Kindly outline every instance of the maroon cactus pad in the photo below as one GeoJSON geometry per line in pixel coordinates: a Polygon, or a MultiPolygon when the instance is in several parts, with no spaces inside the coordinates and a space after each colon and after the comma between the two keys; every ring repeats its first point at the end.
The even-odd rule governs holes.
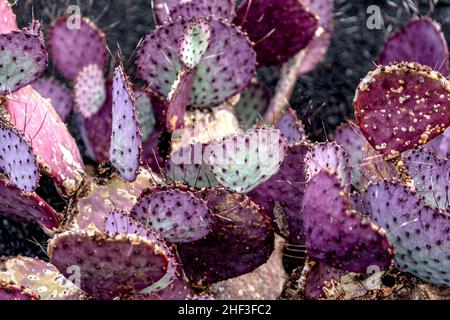
{"type": "Polygon", "coordinates": [[[204,188],[217,186],[218,182],[209,167],[204,156],[207,145],[200,143],[195,143],[182,147],[172,154],[170,158],[166,163],[166,175],[169,180],[181,182],[189,186],[196,188],[204,188]]]}
{"type": "MultiPolygon", "coordinates": [[[[288,147],[286,156],[282,164],[278,173],[249,193],[250,198],[258,205],[275,221],[274,225],[279,229],[282,224],[278,222],[282,217],[277,216],[276,206],[281,208],[288,225],[287,234],[283,234],[293,243],[304,243],[304,235],[303,220],[301,210],[303,195],[305,187],[305,175],[304,158],[308,150],[307,146],[303,144],[294,144],[288,147]]],[[[278,230],[282,235],[285,230],[278,230]]]]}
{"type": "Polygon", "coordinates": [[[39,295],[38,295],[30,290],[30,289],[6,282],[2,280],[0,280],[0,300],[40,300],[39,295]]]}
{"type": "MultiPolygon", "coordinates": [[[[218,105],[237,94],[247,86],[255,72],[255,61],[254,52],[248,39],[240,30],[225,21],[207,18],[211,32],[211,39],[208,48],[199,63],[195,73],[193,88],[190,94],[190,105],[198,107],[209,107],[218,105]]],[[[167,97],[182,68],[182,64],[179,58],[179,41],[185,31],[186,20],[178,20],[159,27],[146,37],[142,44],[138,53],[137,63],[140,76],[149,83],[151,88],[163,96],[167,97]]]]}
{"type": "Polygon", "coordinates": [[[268,260],[274,248],[274,237],[269,218],[260,212],[259,208],[243,195],[229,193],[222,189],[217,188],[209,190],[205,198],[208,206],[214,214],[211,233],[203,239],[189,244],[181,244],[178,249],[183,268],[190,280],[200,285],[205,285],[232,278],[252,271],[268,260]]]}
{"type": "Polygon", "coordinates": [[[256,124],[261,120],[267,109],[270,101],[270,95],[267,88],[263,85],[258,83],[251,83],[240,95],[239,102],[236,104],[234,109],[240,124],[245,130],[252,128],[256,124]]]}
{"type": "Polygon", "coordinates": [[[40,178],[37,161],[30,144],[21,132],[15,128],[0,122],[0,167],[4,173],[8,176],[10,183],[16,186],[20,189],[27,192],[32,192],[37,188],[40,178]]]}
{"type": "Polygon", "coordinates": [[[348,198],[338,177],[323,169],[311,179],[307,184],[303,200],[303,216],[306,235],[306,244],[309,258],[328,264],[332,267],[351,272],[365,272],[369,266],[378,266],[383,269],[389,267],[393,256],[393,250],[383,231],[358,212],[349,210],[348,198]]]}
{"type": "Polygon", "coordinates": [[[450,196],[449,192],[450,188],[450,162],[446,159],[439,158],[434,152],[420,147],[419,149],[410,151],[404,158],[404,163],[409,174],[413,179],[416,190],[432,207],[444,209],[450,209],[450,196]]]}
{"type": "Polygon", "coordinates": [[[115,69],[112,91],[112,129],[111,142],[109,156],[111,162],[123,178],[129,181],[134,181],[137,176],[140,164],[142,136],[140,132],[139,123],[135,107],[135,97],[127,77],[122,67],[119,67],[115,69]]]}
{"type": "Polygon", "coordinates": [[[258,62],[262,65],[270,65],[279,64],[285,62],[307,46],[313,37],[318,25],[318,18],[311,12],[307,8],[304,3],[297,0],[245,0],[240,5],[237,11],[237,15],[234,21],[235,24],[242,27],[249,35],[250,40],[255,43],[254,47],[257,54],[258,62]]]}
{"type": "Polygon", "coordinates": [[[8,0],[0,0],[0,34],[8,33],[11,31],[17,31],[17,28],[16,17],[11,7],[11,5],[8,0]]]}
{"type": "Polygon", "coordinates": [[[99,111],[104,104],[107,96],[106,91],[105,82],[102,69],[96,64],[87,64],[79,72],[76,78],[74,88],[74,98],[76,109],[83,117],[88,118],[99,111]]]}
{"type": "Polygon", "coordinates": [[[319,28],[317,29],[313,38],[308,45],[304,48],[305,54],[300,66],[299,75],[303,75],[313,70],[324,59],[329,47],[334,26],[333,0],[304,0],[306,7],[319,17],[319,28]]]}
{"type": "Polygon", "coordinates": [[[306,166],[305,166],[308,179],[311,179],[314,175],[318,173],[323,169],[336,173],[346,187],[347,189],[351,184],[352,178],[348,155],[343,147],[333,142],[327,142],[315,144],[305,157],[306,166]]]}
{"type": "Polygon", "coordinates": [[[131,211],[131,216],[145,225],[159,233],[164,238],[171,242],[178,243],[196,241],[206,236],[210,231],[211,217],[207,206],[203,201],[192,194],[187,192],[176,190],[159,191],[158,190],[150,190],[145,196],[141,197],[131,211]]]}
{"type": "Polygon", "coordinates": [[[34,193],[27,193],[23,192],[3,179],[0,179],[0,212],[4,215],[10,218],[21,221],[35,223],[39,224],[46,232],[50,233],[56,230],[59,226],[59,222],[60,218],[58,213],[40,197],[34,193]]]}
{"type": "Polygon", "coordinates": [[[231,18],[234,13],[235,0],[190,0],[186,1],[174,0],[155,0],[155,12],[160,22],[175,20],[179,17],[190,18],[196,18],[214,16],[221,18],[231,18]]]}
{"type": "Polygon", "coordinates": [[[50,100],[53,106],[63,121],[66,121],[72,111],[73,107],[73,103],[71,93],[71,91],[62,83],[53,78],[41,78],[32,83],[32,86],[41,96],[50,100]]]}
{"type": "Polygon", "coordinates": [[[5,34],[0,34],[0,64],[2,67],[0,73],[0,95],[4,95],[17,90],[38,79],[47,67],[47,51],[45,47],[43,38],[39,35],[25,30],[21,31],[15,31],[5,34]]]}
{"type": "Polygon", "coordinates": [[[351,122],[346,122],[338,127],[333,134],[333,139],[336,143],[344,148],[346,152],[349,156],[349,164],[352,170],[352,182],[355,186],[359,185],[361,178],[361,172],[360,170],[362,162],[363,151],[365,146],[367,142],[357,126],[351,122]]]}
{"type": "Polygon", "coordinates": [[[59,187],[62,194],[69,194],[76,191],[83,178],[83,162],[76,143],[63,122],[53,107],[49,100],[45,99],[30,86],[27,86],[12,94],[7,97],[4,105],[11,121],[17,129],[21,130],[31,142],[34,153],[37,157],[41,171],[51,177],[59,187]]]}
{"type": "Polygon", "coordinates": [[[266,181],[272,176],[277,173],[285,157],[286,143],[279,130],[268,128],[249,129],[246,133],[226,137],[222,141],[213,143],[209,148],[209,163],[214,174],[219,182],[228,189],[241,193],[246,193],[252,190],[258,185],[266,181]]]}
{"type": "Polygon", "coordinates": [[[449,254],[450,236],[450,222],[448,214],[428,206],[422,199],[418,193],[400,183],[382,181],[368,187],[363,197],[365,212],[388,232],[388,237],[392,242],[396,251],[396,264],[399,269],[411,273],[427,282],[450,286],[450,258],[449,254]]]}
{"type": "Polygon", "coordinates": [[[165,124],[167,132],[173,132],[174,130],[181,129],[184,125],[184,119],[187,106],[189,102],[189,94],[192,89],[195,73],[189,70],[184,70],[180,72],[180,73],[176,81],[173,86],[171,91],[165,104],[165,124]]]}
{"type": "Polygon", "coordinates": [[[67,17],[62,17],[54,22],[49,33],[49,51],[53,62],[61,73],[63,75],[70,80],[74,81],[78,73],[85,65],[92,64],[97,64],[101,70],[104,68],[107,57],[107,51],[103,33],[90,21],[86,18],[81,19],[79,28],[75,28],[71,24],[67,17]]]}
{"type": "Polygon", "coordinates": [[[385,65],[397,62],[416,62],[430,67],[439,72],[444,76],[448,76],[449,68],[449,54],[446,40],[439,24],[428,18],[421,18],[410,21],[404,28],[390,36],[384,45],[380,54],[379,63],[385,65]]]}
{"type": "Polygon", "coordinates": [[[204,55],[209,45],[211,37],[211,29],[208,20],[204,19],[199,19],[189,22],[183,34],[180,39],[180,58],[183,64],[189,69],[194,69],[199,63],[201,59],[204,55]]]}
{"type": "Polygon", "coordinates": [[[276,125],[275,128],[279,129],[280,131],[286,139],[288,144],[299,142],[306,138],[304,127],[302,122],[298,118],[295,111],[293,109],[289,108],[280,119],[276,125]]]}
{"type": "Polygon", "coordinates": [[[317,300],[322,299],[326,297],[324,291],[325,288],[330,287],[333,280],[339,282],[341,278],[344,274],[344,272],[338,269],[333,268],[323,263],[318,263],[310,269],[307,275],[304,293],[306,299],[311,300],[317,300]]]}
{"type": "Polygon", "coordinates": [[[362,80],[356,93],[354,103],[356,119],[362,132],[369,142],[376,150],[385,155],[395,155],[412,148],[426,143],[445,130],[450,124],[450,115],[448,104],[450,97],[450,82],[434,70],[415,63],[402,63],[397,65],[381,66],[371,72],[362,80]]]}
{"type": "Polygon", "coordinates": [[[167,270],[169,251],[158,242],[135,235],[119,235],[111,237],[94,229],[86,231],[65,232],[58,235],[49,242],[48,251],[51,261],[63,275],[70,276],[71,267],[79,268],[81,277],[80,282],[81,289],[96,299],[106,300],[133,294],[157,281],[163,277],[167,270]]]}
{"type": "Polygon", "coordinates": [[[1,277],[8,280],[30,289],[39,294],[41,300],[79,300],[85,298],[85,294],[73,283],[62,275],[52,264],[36,258],[24,257],[19,256],[14,258],[7,259],[3,264],[4,271],[0,272],[1,277]]]}

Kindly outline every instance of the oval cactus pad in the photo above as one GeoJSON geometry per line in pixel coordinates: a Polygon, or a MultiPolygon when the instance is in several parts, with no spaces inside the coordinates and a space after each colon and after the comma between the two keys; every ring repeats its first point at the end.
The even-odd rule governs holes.
{"type": "Polygon", "coordinates": [[[175,20],[179,17],[190,18],[196,18],[214,16],[220,18],[231,18],[234,12],[235,0],[155,0],[155,12],[160,22],[175,20]]]}
{"type": "Polygon", "coordinates": [[[42,37],[28,31],[25,30],[21,31],[15,31],[5,34],[0,34],[0,95],[4,95],[17,90],[31,83],[38,78],[43,73],[47,66],[47,52],[42,37]]]}
{"type": "Polygon", "coordinates": [[[184,242],[190,242],[201,239],[209,233],[211,217],[207,206],[202,200],[196,197],[192,193],[176,190],[159,191],[157,190],[149,190],[148,194],[140,198],[131,211],[131,216],[142,223],[160,234],[164,238],[171,242],[177,243],[184,242]]]}
{"type": "Polygon", "coordinates": [[[416,62],[430,67],[439,72],[444,76],[448,76],[449,68],[449,54],[446,40],[439,24],[428,18],[421,18],[410,21],[404,28],[390,36],[384,45],[380,54],[379,60],[380,64],[386,65],[397,62],[416,62]]]}
{"type": "Polygon", "coordinates": [[[40,178],[37,161],[30,144],[26,138],[16,129],[1,122],[0,123],[0,167],[4,173],[8,176],[10,183],[27,192],[32,192],[37,188],[40,178]]]}
{"type": "Polygon", "coordinates": [[[208,161],[214,174],[219,182],[228,189],[241,193],[246,193],[252,190],[258,185],[266,181],[273,175],[277,173],[284,159],[286,150],[286,143],[279,130],[268,128],[250,129],[245,133],[237,135],[232,135],[223,139],[222,141],[213,143],[208,147],[210,156],[208,161]]]}
{"type": "Polygon", "coordinates": [[[242,27],[248,34],[251,41],[255,43],[254,47],[257,54],[258,62],[262,65],[271,65],[283,63],[285,62],[307,46],[313,37],[318,26],[318,18],[311,12],[310,12],[302,1],[294,0],[245,0],[240,5],[237,11],[237,15],[234,21],[235,24],[242,27]]]}
{"type": "Polygon", "coordinates": [[[63,121],[66,121],[68,117],[72,111],[73,106],[72,95],[71,91],[62,83],[58,81],[53,78],[41,78],[32,83],[32,86],[41,96],[50,100],[53,106],[63,121]]]}
{"type": "Polygon", "coordinates": [[[16,17],[11,7],[11,5],[8,0],[0,0],[0,34],[8,33],[11,31],[16,31],[17,29],[16,17]]]}
{"type": "Polygon", "coordinates": [[[20,129],[31,143],[33,151],[37,158],[41,171],[50,176],[59,187],[62,194],[69,194],[76,191],[84,176],[83,169],[83,162],[76,143],[63,122],[47,98],[46,100],[29,85],[12,94],[6,97],[5,108],[9,115],[10,120],[19,131],[20,129]]]}
{"type": "Polygon", "coordinates": [[[75,24],[66,17],[62,17],[54,22],[49,32],[49,51],[53,62],[64,77],[68,79],[74,81],[79,72],[85,65],[92,64],[97,64],[101,71],[104,67],[106,62],[107,54],[106,44],[104,39],[104,35],[93,23],[86,18],[81,19],[79,26],[75,24]]]}
{"type": "Polygon", "coordinates": [[[303,200],[303,216],[306,235],[306,245],[309,257],[316,260],[345,271],[363,273],[371,266],[377,266],[381,268],[386,268],[390,266],[393,255],[393,251],[389,242],[381,229],[359,213],[349,209],[348,197],[339,179],[324,169],[310,179],[307,184],[303,200]]]}
{"type": "Polygon", "coordinates": [[[301,142],[305,137],[306,139],[305,130],[303,124],[298,118],[295,111],[293,109],[289,108],[283,115],[278,122],[274,128],[281,130],[280,131],[286,139],[288,144],[296,143],[297,142],[301,142]]]}
{"type": "Polygon", "coordinates": [[[99,110],[104,104],[107,98],[105,82],[103,72],[97,64],[90,64],[83,67],[78,74],[75,81],[74,90],[74,98],[77,110],[83,117],[88,118],[99,111],[99,110]]]}
{"type": "Polygon", "coordinates": [[[188,23],[188,25],[185,30],[180,40],[180,58],[182,62],[187,68],[192,69],[196,67],[205,53],[208,48],[211,37],[211,29],[208,20],[203,19],[199,19],[188,23]]]}
{"type": "Polygon", "coordinates": [[[79,272],[81,289],[96,299],[105,300],[133,294],[141,290],[162,278],[167,270],[169,252],[159,242],[135,235],[119,235],[110,237],[94,229],[86,231],[65,232],[58,235],[49,242],[48,251],[51,261],[63,275],[70,276],[71,272],[79,272]]]}
{"type": "Polygon", "coordinates": [[[39,295],[31,291],[30,289],[0,280],[0,300],[40,300],[39,295]]]}
{"type": "Polygon", "coordinates": [[[437,72],[415,63],[403,63],[387,66],[381,66],[367,75],[360,84],[354,100],[355,114],[360,129],[368,141],[376,150],[385,155],[395,155],[412,148],[426,143],[444,131],[450,124],[449,102],[450,98],[450,82],[437,72]]]}
{"type": "Polygon", "coordinates": [[[115,71],[113,84],[112,105],[112,135],[109,156],[111,162],[123,178],[129,181],[134,181],[137,177],[140,164],[142,136],[141,136],[137,114],[135,108],[135,97],[127,77],[122,67],[118,67],[115,71]]]}
{"type": "Polygon", "coordinates": [[[448,214],[428,206],[421,198],[419,194],[408,187],[394,182],[382,181],[368,187],[363,196],[365,214],[367,214],[385,229],[396,250],[395,260],[398,268],[403,271],[409,272],[426,281],[436,284],[450,286],[450,222],[448,214]]]}

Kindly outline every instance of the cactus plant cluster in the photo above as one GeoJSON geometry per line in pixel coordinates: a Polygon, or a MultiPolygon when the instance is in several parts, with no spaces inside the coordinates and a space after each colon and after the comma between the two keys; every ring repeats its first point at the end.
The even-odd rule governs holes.
{"type": "Polygon", "coordinates": [[[333,0],[242,0],[238,6],[234,0],[155,0],[153,9],[159,24],[144,37],[130,57],[124,57],[119,46],[111,46],[102,30],[87,18],[68,16],[56,17],[44,35],[39,22],[33,20],[26,29],[18,29],[12,5],[6,0],[0,0],[0,214],[27,225],[36,225],[48,235],[47,260],[22,256],[0,258],[0,300],[72,300],[85,299],[114,300],[256,299],[295,298],[312,299],[395,298],[397,293],[380,285],[369,292],[358,288],[349,278],[371,279],[396,273],[405,281],[450,287],[450,163],[450,90],[447,43],[438,23],[428,18],[415,18],[386,40],[373,71],[361,80],[354,97],[355,118],[340,125],[328,141],[312,141],[307,119],[301,119],[287,104],[297,79],[315,68],[324,59],[333,31],[333,0]],[[256,71],[263,67],[280,68],[281,77],[274,93],[258,80],[256,71]],[[65,209],[54,208],[39,190],[45,178],[52,181],[65,209]],[[297,261],[290,281],[282,267],[283,248],[307,256],[297,261]],[[49,60],[55,69],[51,78],[45,74],[49,60]]]}

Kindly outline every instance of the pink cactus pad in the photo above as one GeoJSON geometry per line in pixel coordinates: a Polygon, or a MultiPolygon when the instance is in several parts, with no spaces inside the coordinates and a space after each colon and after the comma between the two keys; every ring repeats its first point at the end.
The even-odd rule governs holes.
{"type": "Polygon", "coordinates": [[[0,34],[0,95],[4,95],[17,90],[31,83],[42,75],[47,66],[47,51],[45,47],[43,38],[39,35],[25,30],[21,31],[15,31],[5,34],[0,34]]]}
{"type": "Polygon", "coordinates": [[[31,291],[30,289],[6,282],[2,280],[0,280],[0,300],[40,300],[39,295],[31,291]]]}
{"type": "Polygon", "coordinates": [[[209,212],[208,208],[204,202],[189,192],[174,190],[161,191],[158,189],[153,191],[151,190],[138,201],[131,211],[131,216],[145,225],[157,232],[168,241],[176,243],[196,241],[206,236],[210,231],[211,216],[209,212]]]}
{"type": "Polygon", "coordinates": [[[448,212],[440,211],[427,205],[422,199],[420,194],[399,183],[382,181],[368,187],[363,196],[364,208],[364,213],[368,215],[387,231],[387,235],[394,246],[396,253],[395,259],[397,267],[401,270],[412,274],[428,282],[441,285],[450,286],[450,221],[448,217],[448,212]]]}
{"type": "Polygon", "coordinates": [[[286,150],[286,143],[279,130],[268,128],[249,129],[246,133],[227,136],[221,141],[215,142],[208,146],[209,163],[214,174],[219,182],[228,189],[241,193],[246,193],[252,190],[260,184],[266,181],[273,175],[277,173],[284,159],[286,150]]]}
{"type": "Polygon", "coordinates": [[[379,63],[385,65],[397,62],[416,62],[430,67],[439,72],[444,76],[448,76],[449,68],[449,54],[446,40],[439,24],[425,16],[424,18],[414,19],[407,24],[404,28],[390,36],[384,45],[380,54],[379,63]]]}
{"type": "Polygon", "coordinates": [[[109,156],[111,162],[123,178],[131,182],[135,180],[138,174],[140,164],[142,136],[140,132],[139,123],[135,107],[135,98],[128,79],[121,66],[115,69],[112,91],[113,98],[112,115],[112,129],[111,142],[109,156]]]}
{"type": "Polygon", "coordinates": [[[409,152],[403,157],[405,165],[409,175],[413,179],[415,188],[420,195],[425,198],[428,204],[433,207],[445,210],[450,209],[450,161],[439,157],[432,151],[424,148],[420,148],[409,152]]]}
{"type": "Polygon", "coordinates": [[[135,235],[119,235],[112,237],[105,235],[94,228],[87,231],[69,231],[59,234],[49,242],[48,251],[51,261],[63,275],[69,276],[74,267],[79,269],[81,278],[80,283],[81,289],[96,299],[107,300],[122,296],[131,295],[157,281],[163,277],[167,270],[169,251],[158,242],[135,235]]]}
{"type": "Polygon", "coordinates": [[[77,75],[74,87],[74,98],[76,109],[83,117],[88,118],[99,111],[104,104],[107,98],[105,83],[103,72],[97,64],[90,64],[84,66],[77,75]]]}
{"type": "Polygon", "coordinates": [[[189,279],[199,285],[205,285],[232,278],[252,271],[261,265],[267,262],[274,248],[274,235],[270,223],[270,219],[265,215],[261,213],[259,208],[252,203],[247,197],[237,194],[232,194],[220,188],[208,190],[205,199],[210,210],[214,213],[211,233],[203,239],[189,244],[188,243],[179,245],[179,255],[185,272],[189,279]]]}
{"type": "Polygon", "coordinates": [[[41,78],[32,83],[32,86],[41,96],[50,100],[53,106],[63,121],[66,121],[71,113],[73,108],[73,104],[71,92],[64,84],[60,82],[53,78],[41,78]]]}
{"type": "Polygon", "coordinates": [[[79,72],[85,65],[92,64],[97,64],[101,70],[106,66],[107,52],[104,34],[90,21],[86,18],[81,19],[79,28],[72,25],[72,22],[66,17],[62,17],[54,22],[49,32],[49,51],[53,62],[61,73],[63,75],[70,80],[74,81],[79,72]]]}
{"type": "Polygon", "coordinates": [[[300,142],[306,138],[304,126],[302,122],[298,118],[296,113],[293,109],[289,108],[284,114],[278,122],[274,128],[279,129],[282,134],[286,139],[288,144],[300,142]]]}
{"type": "Polygon", "coordinates": [[[393,256],[393,250],[382,229],[377,226],[358,212],[349,210],[348,197],[338,177],[323,169],[311,179],[307,184],[303,199],[303,216],[306,235],[306,247],[310,258],[327,264],[332,267],[351,272],[365,272],[369,266],[378,266],[383,269],[390,266],[393,256]]]}
{"type": "Polygon", "coordinates": [[[10,183],[16,186],[20,189],[27,192],[32,192],[37,188],[40,178],[36,157],[33,153],[33,150],[29,142],[20,131],[13,127],[0,122],[0,167],[4,173],[8,176],[10,183]]]}
{"type": "Polygon", "coordinates": [[[4,179],[0,179],[0,211],[4,216],[27,223],[36,223],[42,227],[47,233],[52,233],[59,227],[60,215],[55,210],[36,194],[23,192],[4,179]]]}
{"type": "Polygon", "coordinates": [[[11,7],[11,5],[8,0],[0,0],[0,34],[8,33],[11,31],[16,31],[18,30],[16,21],[16,17],[11,7]]]}
{"type": "Polygon", "coordinates": [[[199,19],[189,22],[180,40],[180,58],[182,62],[187,68],[192,69],[196,67],[199,63],[201,59],[204,55],[209,45],[211,37],[211,29],[208,20],[204,19],[199,19]]]}
{"type": "Polygon", "coordinates": [[[444,131],[450,124],[449,102],[450,98],[450,82],[437,72],[415,63],[403,63],[387,66],[381,66],[371,72],[362,80],[356,93],[354,103],[356,119],[361,131],[373,147],[384,155],[395,155],[412,148],[426,143],[444,131]]]}
{"type": "Polygon", "coordinates": [[[214,16],[221,18],[231,18],[234,13],[235,0],[186,0],[188,1],[180,0],[155,0],[155,12],[160,22],[171,21],[179,17],[190,18],[196,18],[214,16]]]}
{"type": "Polygon", "coordinates": [[[242,27],[248,34],[251,41],[255,43],[254,47],[257,54],[258,62],[262,65],[273,65],[285,62],[307,46],[312,39],[319,24],[317,16],[308,10],[303,2],[296,0],[245,0],[240,5],[237,11],[237,15],[234,21],[235,24],[242,27]]]}
{"type": "Polygon", "coordinates": [[[76,191],[84,176],[83,169],[83,162],[76,143],[52,105],[49,100],[45,99],[30,86],[27,86],[12,94],[7,97],[4,105],[11,121],[18,130],[22,131],[32,144],[33,151],[37,158],[41,171],[51,177],[64,195],[70,194],[76,191]]]}
{"type": "Polygon", "coordinates": [[[251,128],[261,120],[267,109],[270,101],[270,95],[267,88],[263,85],[255,82],[255,83],[252,82],[240,95],[239,102],[235,105],[234,110],[240,124],[240,126],[246,130],[251,128]]]}

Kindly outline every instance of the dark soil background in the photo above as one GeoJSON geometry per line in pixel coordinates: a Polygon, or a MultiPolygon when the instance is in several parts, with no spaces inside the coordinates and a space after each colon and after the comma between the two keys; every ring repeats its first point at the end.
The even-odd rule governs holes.
{"type": "MultiPolygon", "coordinates": [[[[344,120],[353,117],[352,99],[356,88],[361,78],[372,69],[382,43],[391,30],[395,30],[415,14],[429,15],[440,23],[448,40],[450,40],[450,0],[411,0],[407,1],[397,0],[390,1],[384,0],[363,1],[351,0],[335,0],[335,21],[334,32],[330,49],[324,62],[313,71],[298,81],[291,103],[301,117],[312,139],[322,140],[332,133],[336,126],[344,120]],[[384,18],[384,25],[381,30],[369,30],[366,25],[368,16],[366,12],[368,5],[379,5],[384,18]]],[[[132,54],[140,39],[150,32],[154,26],[154,19],[150,0],[80,0],[76,1],[62,0],[19,0],[14,7],[19,24],[23,26],[28,25],[33,11],[35,18],[43,21],[45,31],[53,20],[64,13],[67,6],[71,4],[78,4],[82,10],[82,14],[94,21],[105,31],[109,47],[112,53],[116,53],[119,44],[128,66],[128,73],[133,74],[132,54]]],[[[30,226],[24,227],[20,224],[0,217],[0,255],[36,255],[44,258],[47,238],[37,227],[30,226]]],[[[259,70],[258,76],[271,90],[275,87],[278,75],[277,67],[259,70]]],[[[43,180],[39,192],[46,198],[55,193],[51,183],[43,180]]],[[[63,203],[51,196],[54,206],[61,210],[63,203]]],[[[55,73],[50,66],[49,73],[55,73]]]]}

